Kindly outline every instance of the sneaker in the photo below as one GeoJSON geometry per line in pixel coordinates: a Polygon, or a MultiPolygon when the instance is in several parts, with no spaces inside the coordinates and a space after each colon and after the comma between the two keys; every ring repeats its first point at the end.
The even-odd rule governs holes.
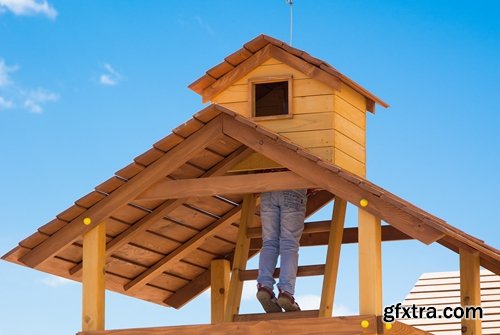
{"type": "Polygon", "coordinates": [[[286,291],[280,290],[280,292],[278,298],[278,302],[279,306],[285,310],[285,312],[290,312],[299,311],[301,310],[294,298],[293,295],[286,291]]]}
{"type": "Polygon", "coordinates": [[[282,312],[282,310],[274,294],[273,290],[260,284],[258,284],[258,288],[256,296],[266,313],[271,313],[282,312]]]}

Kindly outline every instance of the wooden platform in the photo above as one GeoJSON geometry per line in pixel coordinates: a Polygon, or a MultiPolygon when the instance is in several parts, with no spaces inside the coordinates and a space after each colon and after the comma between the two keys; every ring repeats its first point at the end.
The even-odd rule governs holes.
{"type": "MultiPolygon", "coordinates": [[[[81,332],[76,335],[189,335],[204,335],[208,334],[215,335],[224,335],[228,334],[235,335],[264,335],[268,334],[277,335],[321,335],[325,334],[340,335],[375,334],[378,329],[378,334],[387,334],[422,335],[431,334],[413,327],[397,322],[392,323],[389,330],[380,319],[372,315],[348,316],[325,318],[310,317],[306,318],[298,318],[295,314],[293,319],[289,318],[283,319],[283,315],[293,313],[272,313],[270,314],[262,314],[260,320],[256,314],[252,314],[253,317],[245,319],[253,319],[253,321],[242,321],[212,325],[197,325],[145,328],[81,332]],[[368,326],[364,328],[361,324],[364,321],[368,321],[368,326]],[[278,320],[273,320],[273,318],[278,318],[278,320]]],[[[298,312],[309,315],[311,311],[298,312]]]]}

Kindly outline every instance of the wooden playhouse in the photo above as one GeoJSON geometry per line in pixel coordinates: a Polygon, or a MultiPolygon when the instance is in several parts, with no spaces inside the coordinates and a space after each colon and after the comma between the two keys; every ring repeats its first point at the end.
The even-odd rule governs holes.
{"type": "MultiPolygon", "coordinates": [[[[459,254],[461,269],[461,302],[470,305],[480,304],[479,277],[480,266],[500,275],[500,251],[454,227],[365,179],[366,167],[366,113],[375,111],[376,104],[387,108],[386,103],[323,61],[271,37],[261,35],[247,43],[192,84],[191,88],[211,104],[118,172],[7,253],[3,259],[83,283],[82,335],[113,334],[417,334],[430,334],[398,321],[387,327],[382,321],[381,242],[393,240],[416,239],[426,244],[438,243],[459,254]],[[243,281],[257,278],[257,271],[246,268],[247,259],[257,254],[260,248],[259,193],[265,191],[316,187],[321,190],[308,198],[307,217],[334,200],[332,220],[306,223],[300,246],[328,245],[327,254],[315,265],[299,267],[298,276],[324,275],[319,310],[283,313],[240,315],[239,310],[243,281]],[[110,290],[165,306],[180,308],[211,286],[211,324],[141,329],[104,330],[104,289],[110,290]],[[359,316],[331,317],[341,248],[342,243],[357,243],[359,247],[359,316]],[[359,207],[358,228],[343,228],[347,202],[359,207]]],[[[481,320],[463,320],[462,334],[481,334],[481,320]]]]}

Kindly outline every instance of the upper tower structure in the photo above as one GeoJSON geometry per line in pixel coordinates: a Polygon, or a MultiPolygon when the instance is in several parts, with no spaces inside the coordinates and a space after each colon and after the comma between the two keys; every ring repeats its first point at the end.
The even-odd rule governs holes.
{"type": "MultiPolygon", "coordinates": [[[[307,149],[312,153],[360,176],[366,176],[366,112],[374,112],[376,103],[384,107],[389,107],[386,103],[338,71],[329,64],[283,42],[265,35],[261,35],[245,44],[242,48],[225,58],[223,62],[208,70],[206,74],[191,84],[190,88],[201,95],[204,102],[212,102],[228,108],[285,137],[307,149]]],[[[236,166],[235,170],[248,170],[275,167],[279,165],[257,154],[255,154],[236,166]]]]}

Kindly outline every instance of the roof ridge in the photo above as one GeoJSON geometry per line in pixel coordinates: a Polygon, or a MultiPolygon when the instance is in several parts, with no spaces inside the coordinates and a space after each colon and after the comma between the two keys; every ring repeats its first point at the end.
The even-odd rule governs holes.
{"type": "Polygon", "coordinates": [[[243,45],[241,48],[224,58],[224,61],[206,71],[206,73],[188,86],[192,90],[202,95],[204,91],[216,83],[222,78],[263,48],[270,44],[292,55],[326,73],[325,74],[330,75],[337,79],[339,79],[363,96],[368,100],[367,106],[367,110],[374,112],[374,107],[375,103],[387,108],[388,104],[373,94],[359,84],[342,73],[327,62],[311,55],[305,51],[292,46],[280,40],[265,34],[261,34],[243,45]]]}

